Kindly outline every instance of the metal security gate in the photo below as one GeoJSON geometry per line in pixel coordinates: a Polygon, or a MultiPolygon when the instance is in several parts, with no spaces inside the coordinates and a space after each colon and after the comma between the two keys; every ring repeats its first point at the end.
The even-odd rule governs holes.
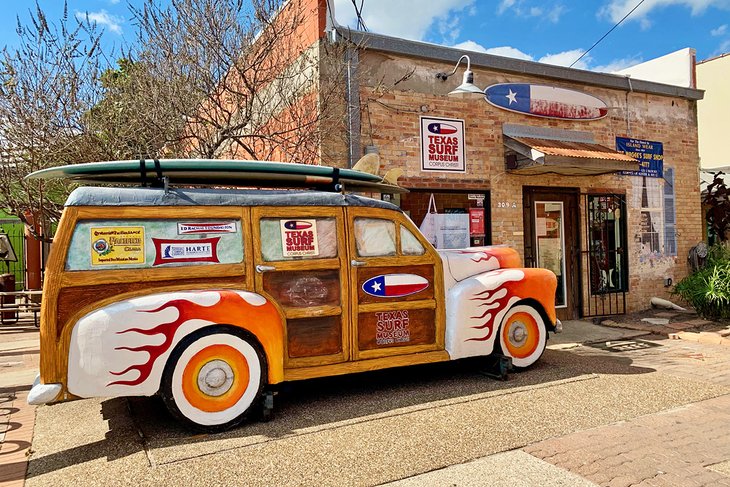
{"type": "Polygon", "coordinates": [[[25,245],[24,226],[19,220],[11,218],[0,218],[0,232],[7,234],[8,242],[12,245],[17,261],[8,261],[0,260],[0,274],[14,274],[15,290],[20,290],[24,289],[25,273],[25,245]]]}
{"type": "Polygon", "coordinates": [[[584,221],[585,226],[584,241],[581,252],[582,284],[582,294],[581,298],[582,316],[587,317],[606,316],[626,313],[626,294],[628,290],[627,217],[624,195],[612,194],[582,194],[582,206],[585,210],[584,221]]]}

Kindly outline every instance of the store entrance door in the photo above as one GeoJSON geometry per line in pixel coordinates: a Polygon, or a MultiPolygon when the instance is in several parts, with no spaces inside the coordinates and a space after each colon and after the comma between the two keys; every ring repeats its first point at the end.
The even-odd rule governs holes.
{"type": "Polygon", "coordinates": [[[581,278],[579,274],[579,250],[578,190],[557,188],[525,188],[524,193],[525,251],[526,266],[547,268],[555,273],[558,279],[558,286],[556,292],[556,307],[558,318],[562,320],[578,319],[579,314],[581,278]]]}

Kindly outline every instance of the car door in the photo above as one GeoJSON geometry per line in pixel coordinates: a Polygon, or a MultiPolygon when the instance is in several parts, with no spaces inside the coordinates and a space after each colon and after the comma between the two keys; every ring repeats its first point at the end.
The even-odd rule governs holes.
{"type": "Polygon", "coordinates": [[[353,360],[376,358],[440,350],[444,350],[444,325],[445,321],[443,267],[439,256],[405,215],[394,210],[354,207],[347,210],[348,238],[348,255],[350,267],[351,313],[352,326],[351,343],[353,360]]]}
{"type": "Polygon", "coordinates": [[[270,297],[280,308],[286,320],[285,368],[309,367],[340,363],[350,358],[350,328],[347,256],[345,251],[344,214],[342,207],[260,207],[251,209],[254,232],[254,256],[256,273],[255,284],[257,292],[270,297]]]}

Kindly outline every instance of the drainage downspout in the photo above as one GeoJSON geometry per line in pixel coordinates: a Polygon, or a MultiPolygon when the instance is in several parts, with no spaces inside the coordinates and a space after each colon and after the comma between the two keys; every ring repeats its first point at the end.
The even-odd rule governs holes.
{"type": "Polygon", "coordinates": [[[627,135],[631,135],[630,117],[629,106],[629,96],[633,91],[630,75],[625,75],[628,82],[629,91],[626,92],[626,125],[627,135]]]}

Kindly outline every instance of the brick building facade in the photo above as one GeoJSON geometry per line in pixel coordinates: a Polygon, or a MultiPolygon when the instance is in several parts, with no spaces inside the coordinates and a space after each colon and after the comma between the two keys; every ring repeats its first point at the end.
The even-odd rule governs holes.
{"type": "MultiPolygon", "coordinates": [[[[368,33],[354,32],[334,26],[328,13],[325,26],[318,15],[319,42],[345,42],[353,46],[347,60],[343,133],[333,127],[322,141],[321,163],[352,166],[365,152],[377,152],[381,159],[381,173],[397,167],[405,171],[398,182],[411,193],[390,197],[420,226],[433,195],[438,212],[445,221],[462,222],[454,227],[468,245],[505,244],[517,248],[527,265],[552,268],[559,277],[560,319],[616,314],[648,308],[651,296],[670,298],[671,285],[687,275],[687,251],[702,239],[696,101],[702,98],[703,91],[607,74],[584,71],[472,52],[368,33]],[[443,81],[435,73],[451,71],[463,54],[469,55],[475,83],[480,89],[498,84],[544,85],[592,96],[603,102],[603,116],[590,120],[573,120],[516,113],[487,102],[483,93],[448,95],[458,84],[466,65],[458,65],[455,76],[443,81]],[[436,171],[423,169],[424,117],[459,127],[463,121],[463,171],[436,171]],[[648,142],[654,158],[663,159],[663,171],[646,176],[624,175],[616,168],[639,170],[639,162],[616,162],[625,155],[616,151],[618,141],[648,142]],[[536,162],[526,171],[520,166],[537,148],[535,140],[568,148],[549,169],[536,162]],[[515,145],[526,141],[526,151],[515,153],[515,145]],[[589,150],[602,146],[598,155],[589,150]]],[[[327,0],[313,0],[322,11],[327,9],[327,0]]]]}

